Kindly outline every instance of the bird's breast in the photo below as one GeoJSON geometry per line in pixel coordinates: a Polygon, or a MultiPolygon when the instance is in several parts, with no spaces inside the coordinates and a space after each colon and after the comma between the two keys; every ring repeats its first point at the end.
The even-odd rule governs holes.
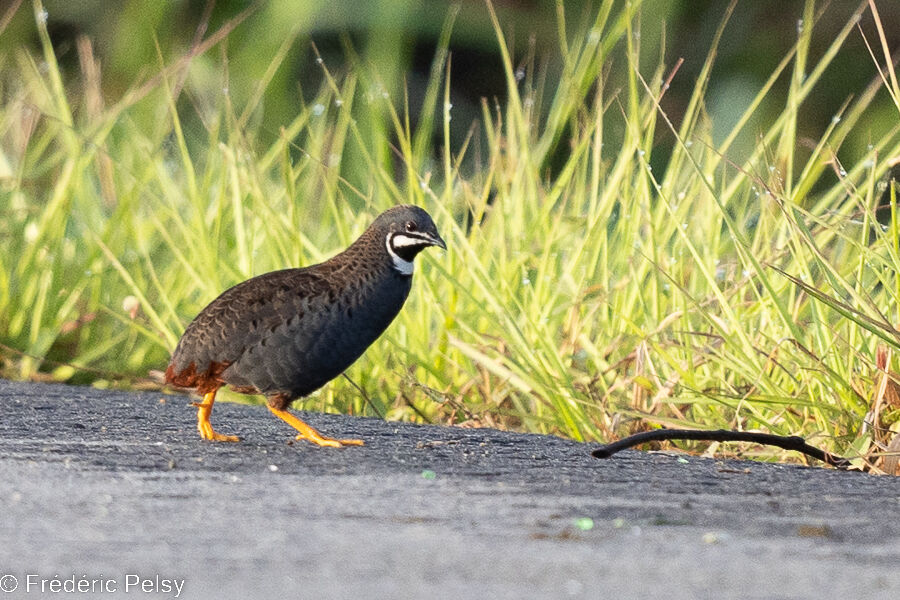
{"type": "Polygon", "coordinates": [[[278,325],[265,333],[258,343],[247,349],[238,361],[225,372],[225,381],[240,386],[251,386],[264,393],[285,392],[296,398],[317,389],[344,371],[374,342],[395,318],[407,298],[410,288],[409,278],[363,278],[330,294],[326,294],[306,302],[303,306],[281,307],[283,313],[278,325]]]}

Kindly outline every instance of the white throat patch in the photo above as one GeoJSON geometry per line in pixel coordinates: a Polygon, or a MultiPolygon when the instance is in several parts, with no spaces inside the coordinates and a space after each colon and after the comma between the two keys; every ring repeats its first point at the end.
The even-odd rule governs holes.
{"type": "Polygon", "coordinates": [[[400,234],[392,233],[386,236],[385,242],[387,250],[392,259],[394,268],[403,275],[412,276],[414,269],[414,262],[406,260],[399,256],[393,249],[395,245],[398,247],[408,246],[416,244],[421,244],[421,240],[414,240],[416,239],[400,234]]]}

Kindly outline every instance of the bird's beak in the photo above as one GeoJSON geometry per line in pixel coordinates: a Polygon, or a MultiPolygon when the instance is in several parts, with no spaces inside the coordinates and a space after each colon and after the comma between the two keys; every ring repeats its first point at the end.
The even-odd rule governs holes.
{"type": "Polygon", "coordinates": [[[424,237],[429,241],[431,245],[437,246],[447,251],[447,245],[437,232],[433,234],[426,234],[424,237]]]}

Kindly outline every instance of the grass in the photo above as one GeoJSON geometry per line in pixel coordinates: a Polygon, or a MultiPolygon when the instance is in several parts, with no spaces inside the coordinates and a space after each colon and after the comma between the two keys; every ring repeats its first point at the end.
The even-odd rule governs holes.
{"type": "MultiPolygon", "coordinates": [[[[324,260],[351,242],[380,210],[397,203],[417,203],[432,212],[450,249],[421,259],[410,300],[391,328],[347,373],[365,394],[341,377],[301,403],[306,408],[400,419],[490,425],[558,434],[581,440],[605,440],[659,425],[752,430],[801,435],[832,451],[872,462],[899,428],[900,397],[894,372],[900,287],[900,231],[893,187],[885,227],[874,220],[885,174],[900,154],[900,125],[878,130],[868,120],[878,95],[887,93],[900,114],[899,90],[882,29],[867,37],[879,74],[865,90],[849,90],[845,107],[810,145],[800,138],[797,124],[821,77],[857,26],[852,19],[813,63],[809,49],[818,17],[810,0],[795,44],[724,139],[716,142],[706,108],[718,43],[727,25],[727,13],[685,111],[675,121],[660,106],[677,65],[646,67],[639,39],[640,3],[603,2],[591,21],[574,28],[560,16],[559,81],[535,57],[515,64],[499,18],[490,9],[509,93],[503,102],[484,99],[481,118],[461,145],[450,145],[450,58],[447,47],[456,12],[450,9],[416,126],[411,125],[409,98],[390,96],[373,67],[347,47],[346,65],[321,64],[324,83],[268,145],[253,122],[292,39],[285,40],[246,105],[236,106],[228,89],[228,62],[214,57],[237,19],[175,59],[160,58],[156,74],[105,104],[89,42],[80,43],[81,78],[67,80],[62,76],[36,0],[33,10],[44,53],[36,57],[23,49],[0,55],[0,335],[4,376],[141,387],[149,369],[162,369],[187,322],[220,291],[257,273],[324,260]],[[784,81],[788,90],[744,157],[734,148],[784,81]],[[858,127],[871,127],[869,148],[854,164],[839,163],[847,137],[858,127]],[[651,167],[662,147],[672,148],[661,173],[651,167]],[[149,129],[131,115],[139,110],[156,116],[149,129]],[[610,69],[615,60],[624,82],[612,88],[610,69]],[[434,123],[443,139],[432,142],[434,123]]],[[[881,27],[874,3],[862,3],[856,15],[869,11],[881,27]]],[[[747,455],[785,459],[767,448],[747,455]]]]}

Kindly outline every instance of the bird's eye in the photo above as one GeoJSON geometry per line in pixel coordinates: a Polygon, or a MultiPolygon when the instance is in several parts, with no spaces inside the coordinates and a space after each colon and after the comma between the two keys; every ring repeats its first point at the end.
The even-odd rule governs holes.
{"type": "Polygon", "coordinates": [[[417,231],[417,226],[415,222],[413,221],[407,221],[405,225],[405,227],[406,231],[411,232],[417,231]]]}

